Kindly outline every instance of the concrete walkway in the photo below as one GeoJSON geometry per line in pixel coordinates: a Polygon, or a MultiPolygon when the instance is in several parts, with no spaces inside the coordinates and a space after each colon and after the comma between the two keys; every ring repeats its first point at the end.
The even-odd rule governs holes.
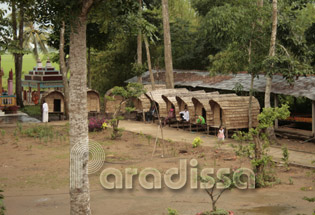
{"type": "MultiPolygon", "coordinates": [[[[187,130],[185,131],[181,129],[177,130],[176,128],[171,128],[167,126],[163,128],[163,135],[165,140],[170,139],[174,141],[179,141],[183,142],[192,143],[195,137],[200,137],[203,141],[203,146],[215,147],[217,142],[216,136],[203,134],[204,133],[191,132],[187,130]]],[[[145,122],[131,121],[124,120],[120,122],[119,127],[123,128],[126,130],[139,133],[141,132],[144,134],[154,136],[154,138],[157,134],[160,139],[161,137],[161,131],[156,129],[159,127],[155,124],[143,123],[145,122]]],[[[315,168],[315,164],[312,164],[312,161],[315,161],[315,154],[300,152],[289,150],[289,162],[293,165],[306,167],[311,168],[315,168]]],[[[282,151],[280,148],[270,147],[269,153],[273,158],[274,161],[280,162],[282,157],[282,151]]],[[[229,143],[238,143],[231,139],[227,139],[221,147],[226,150],[233,151],[229,143]]]]}

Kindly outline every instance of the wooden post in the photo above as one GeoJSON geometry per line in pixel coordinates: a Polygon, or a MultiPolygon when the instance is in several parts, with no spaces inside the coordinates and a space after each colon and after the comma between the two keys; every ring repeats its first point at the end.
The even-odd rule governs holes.
{"type": "Polygon", "coordinates": [[[312,100],[312,135],[315,136],[315,100],[312,100]]]}
{"type": "Polygon", "coordinates": [[[29,85],[29,91],[28,102],[31,103],[32,101],[32,94],[31,89],[32,89],[29,85]]]}
{"type": "Polygon", "coordinates": [[[40,83],[37,84],[37,90],[39,96],[40,94],[40,83]]]}
{"type": "MultiPolygon", "coordinates": [[[[277,94],[274,94],[274,106],[275,108],[278,107],[278,98],[277,94]]],[[[275,122],[275,129],[278,129],[278,119],[276,119],[275,122]]]]}
{"type": "Polygon", "coordinates": [[[226,129],[225,132],[225,139],[228,139],[228,129],[226,129]]]}

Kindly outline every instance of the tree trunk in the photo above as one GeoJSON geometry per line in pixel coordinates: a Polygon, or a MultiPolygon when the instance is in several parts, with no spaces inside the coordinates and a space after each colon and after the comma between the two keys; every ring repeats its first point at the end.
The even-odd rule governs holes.
{"type": "Polygon", "coordinates": [[[88,88],[92,89],[91,86],[91,64],[90,66],[91,60],[91,48],[89,43],[88,48],[88,50],[87,55],[88,53],[87,64],[87,70],[88,76],[87,74],[88,78],[87,76],[88,79],[88,83],[87,84],[88,88]]]}
{"type": "Polygon", "coordinates": [[[249,108],[248,112],[249,122],[249,128],[250,130],[253,126],[252,125],[252,102],[253,92],[254,78],[254,74],[251,74],[251,81],[249,93],[249,108]]]}
{"type": "Polygon", "coordinates": [[[86,26],[88,12],[93,3],[93,0],[84,0],[81,13],[78,17],[75,17],[73,25],[71,25],[70,42],[70,63],[71,75],[69,89],[69,96],[70,136],[70,145],[71,149],[70,160],[70,215],[87,215],[91,214],[90,205],[90,197],[89,188],[88,169],[89,151],[88,126],[87,99],[86,82],[87,84],[86,51],[86,26]],[[71,152],[75,149],[79,149],[80,153],[76,154],[71,152]]]}
{"type": "MultiPolygon", "coordinates": [[[[22,71],[23,55],[24,54],[21,53],[17,54],[16,73],[16,95],[17,105],[21,107],[22,108],[24,107],[22,93],[22,71]]],[[[21,2],[20,4],[19,11],[19,20],[20,18],[19,25],[19,34],[18,38],[19,50],[22,51],[23,49],[23,43],[24,37],[23,39],[24,27],[24,6],[21,2]]]]}
{"type": "MultiPolygon", "coordinates": [[[[142,38],[141,29],[138,30],[137,43],[137,63],[140,65],[142,65],[142,38]]],[[[139,0],[139,13],[142,13],[142,0],[139,0]]],[[[141,73],[138,77],[138,83],[142,83],[142,75],[141,73]]]]}
{"type": "Polygon", "coordinates": [[[162,0],[162,7],[163,21],[164,41],[164,49],[165,69],[165,79],[166,87],[167,89],[171,89],[174,88],[174,82],[173,69],[172,58],[171,43],[170,28],[169,21],[168,4],[168,0],[162,0]]]}
{"type": "Polygon", "coordinates": [[[146,51],[148,66],[149,71],[150,75],[151,84],[152,86],[152,90],[155,90],[155,85],[154,76],[152,70],[151,60],[150,55],[149,44],[146,36],[144,36],[144,40],[146,51]]]}
{"type": "MultiPolygon", "coordinates": [[[[253,122],[252,115],[252,100],[253,94],[254,78],[254,73],[252,73],[251,76],[251,81],[249,93],[249,108],[248,112],[249,122],[249,129],[253,128],[252,127],[252,120],[253,122]]],[[[249,56],[249,65],[251,64],[252,50],[252,41],[250,41],[249,44],[249,50],[248,48],[249,56]]],[[[263,7],[263,0],[259,0],[257,3],[257,4],[259,7],[263,7]]],[[[255,25],[253,25],[253,30],[255,27],[255,25]]]]}
{"type": "MultiPolygon", "coordinates": [[[[16,41],[18,40],[17,35],[17,28],[16,11],[16,2],[13,0],[12,3],[12,22],[13,36],[13,40],[16,41]]],[[[14,59],[15,74],[16,72],[17,74],[18,68],[18,55],[17,53],[13,53],[14,59]]]]}
{"type": "Polygon", "coordinates": [[[259,164],[255,166],[256,182],[256,186],[257,184],[259,188],[260,187],[263,185],[264,181],[264,166],[263,162],[259,162],[260,161],[262,160],[263,152],[262,146],[262,142],[261,142],[259,134],[256,135],[258,136],[254,136],[255,148],[255,161],[260,163],[259,164]]]}
{"type": "MultiPolygon", "coordinates": [[[[276,35],[277,33],[277,0],[273,0],[272,5],[272,27],[271,38],[270,43],[269,56],[275,56],[276,35]]],[[[270,102],[270,98],[272,83],[272,78],[271,76],[267,74],[266,76],[266,80],[265,99],[265,108],[269,108],[271,107],[270,102]]],[[[276,137],[274,132],[274,128],[272,127],[271,127],[267,129],[267,135],[268,135],[270,140],[275,141],[276,141],[276,137]]]]}
{"type": "MultiPolygon", "coordinates": [[[[275,46],[276,42],[277,26],[277,0],[273,0],[272,5],[272,30],[270,43],[269,56],[275,56],[275,46]]],[[[266,81],[265,100],[265,108],[271,107],[270,102],[270,97],[271,89],[272,79],[270,75],[267,75],[266,77],[266,81]]]]}
{"type": "MultiPolygon", "coordinates": [[[[248,128],[251,129],[252,127],[252,102],[253,92],[254,76],[253,71],[252,70],[251,77],[251,83],[249,91],[249,100],[248,117],[249,122],[248,120],[249,125],[248,123],[248,128]]],[[[249,43],[248,54],[249,55],[248,62],[249,66],[251,65],[252,49],[252,42],[250,39],[249,43]]],[[[254,24],[253,26],[253,30],[255,28],[254,24]]]]}
{"type": "Polygon", "coordinates": [[[65,29],[65,23],[63,20],[61,24],[60,35],[60,39],[59,54],[60,70],[63,77],[63,83],[64,87],[63,90],[65,98],[64,100],[65,114],[66,119],[69,119],[69,87],[67,73],[68,75],[68,69],[66,65],[65,59],[64,46],[65,41],[64,37],[65,29]]]}

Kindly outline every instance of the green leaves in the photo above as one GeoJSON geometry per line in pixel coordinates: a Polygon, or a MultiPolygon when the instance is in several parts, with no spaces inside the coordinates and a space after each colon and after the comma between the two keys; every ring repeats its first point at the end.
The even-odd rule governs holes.
{"type": "Polygon", "coordinates": [[[290,115],[289,107],[287,104],[283,104],[281,107],[271,108],[263,108],[263,110],[258,116],[259,123],[258,128],[259,129],[265,129],[273,126],[273,122],[277,119],[285,119],[289,117],[290,115]]]}
{"type": "Polygon", "coordinates": [[[4,190],[0,190],[0,215],[5,215],[5,211],[6,209],[3,202],[4,196],[5,195],[1,194],[3,191],[4,190]]]}

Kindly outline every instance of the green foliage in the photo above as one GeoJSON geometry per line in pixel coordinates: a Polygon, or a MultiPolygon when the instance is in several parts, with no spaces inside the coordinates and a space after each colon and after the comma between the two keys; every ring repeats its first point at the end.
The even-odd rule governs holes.
{"type": "Polygon", "coordinates": [[[6,133],[6,131],[2,129],[1,130],[1,134],[2,138],[4,138],[6,133]]]}
{"type": "Polygon", "coordinates": [[[294,182],[292,178],[293,177],[289,177],[289,184],[292,185],[294,184],[294,182]]]}
{"type": "Polygon", "coordinates": [[[125,110],[126,112],[131,113],[133,111],[135,111],[135,107],[126,107],[125,110]]]}
{"type": "Polygon", "coordinates": [[[315,202],[315,197],[310,198],[305,196],[304,198],[303,196],[303,200],[305,200],[309,202],[315,202]]]}
{"type": "Polygon", "coordinates": [[[55,132],[52,126],[44,125],[36,125],[38,126],[29,127],[22,131],[22,135],[23,134],[29,137],[33,137],[35,139],[39,139],[40,143],[43,139],[45,143],[47,143],[49,139],[51,142],[56,135],[57,138],[59,134],[55,132]]]}
{"type": "Polygon", "coordinates": [[[168,208],[167,207],[168,213],[168,215],[179,215],[179,214],[176,209],[168,208]]]}
{"type": "MultiPolygon", "coordinates": [[[[123,117],[118,115],[121,109],[122,104],[124,103],[128,104],[128,102],[131,98],[138,97],[144,93],[145,91],[142,84],[136,83],[129,83],[126,87],[126,88],[117,86],[113,88],[112,93],[114,95],[118,95],[122,97],[123,99],[120,103],[118,107],[111,120],[109,120],[109,124],[111,125],[112,129],[111,139],[115,139],[122,136],[122,129],[118,127],[119,123],[120,122],[118,121],[123,119],[123,117]]],[[[131,107],[127,107],[127,108],[130,112],[134,109],[131,107]]]]}
{"type": "MultiPolygon", "coordinates": [[[[267,128],[272,127],[275,119],[286,119],[290,114],[288,105],[285,104],[280,107],[272,108],[264,108],[262,112],[258,116],[259,121],[259,125],[255,128],[250,129],[248,133],[246,132],[238,132],[233,135],[234,139],[240,142],[240,146],[236,147],[236,154],[242,156],[248,156],[249,159],[251,159],[251,164],[256,174],[256,187],[263,187],[268,185],[272,182],[276,181],[274,174],[272,170],[273,165],[272,157],[267,154],[270,143],[267,134],[266,135],[267,128]],[[248,142],[248,145],[243,145],[243,142],[248,142]]],[[[285,155],[288,156],[288,154],[285,155]]]]}
{"type": "Polygon", "coordinates": [[[147,71],[147,67],[146,64],[140,64],[136,62],[137,63],[133,63],[131,64],[132,68],[132,74],[136,76],[140,76],[147,71]]]}
{"type": "Polygon", "coordinates": [[[193,148],[195,148],[201,145],[203,142],[200,137],[196,137],[196,139],[195,137],[192,143],[193,148]]]}
{"type": "Polygon", "coordinates": [[[4,191],[0,189],[0,211],[0,215],[5,215],[5,211],[6,209],[3,202],[4,196],[5,195],[1,194],[1,193],[4,191]]]}
{"type": "Polygon", "coordinates": [[[145,89],[144,89],[142,84],[136,83],[130,83],[125,87],[127,88],[117,86],[113,88],[112,93],[112,95],[119,95],[123,97],[125,101],[132,98],[133,97],[138,97],[144,93],[145,93],[145,89]]]}
{"type": "Polygon", "coordinates": [[[281,148],[282,150],[283,157],[281,159],[284,163],[285,168],[288,170],[289,170],[289,162],[288,164],[289,160],[289,154],[288,150],[286,146],[284,146],[281,148]]]}

